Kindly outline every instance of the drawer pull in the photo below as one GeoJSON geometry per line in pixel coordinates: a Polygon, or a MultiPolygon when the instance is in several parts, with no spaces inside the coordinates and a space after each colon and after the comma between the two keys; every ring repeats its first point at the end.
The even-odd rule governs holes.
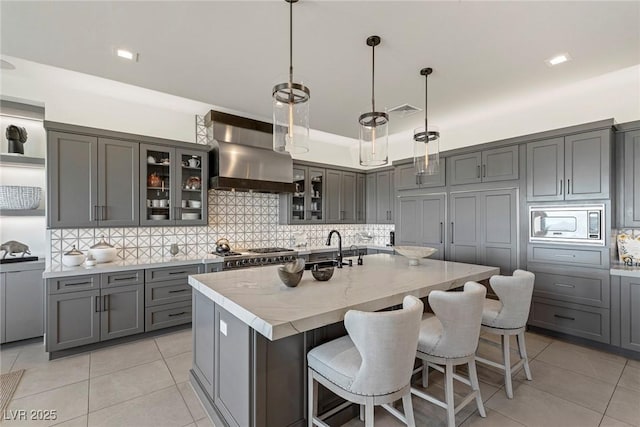
{"type": "Polygon", "coordinates": [[[169,314],[168,317],[172,317],[179,316],[183,315],[187,313],[188,312],[184,311],[182,312],[171,314],[169,314]]]}
{"type": "Polygon", "coordinates": [[[175,272],[176,271],[172,272],[167,273],[170,275],[187,274],[187,271],[181,271],[175,272]]]}
{"type": "Polygon", "coordinates": [[[570,320],[575,321],[575,318],[567,316],[560,315],[556,314],[554,314],[554,317],[562,319],[570,320]]]}
{"type": "Polygon", "coordinates": [[[575,285],[566,284],[560,283],[556,283],[553,285],[560,287],[571,288],[575,288],[575,285]]]}
{"type": "Polygon", "coordinates": [[[575,258],[575,255],[573,254],[558,254],[555,256],[560,257],[564,257],[575,258]]]}
{"type": "Polygon", "coordinates": [[[69,283],[64,284],[63,286],[73,286],[86,285],[90,285],[93,283],[89,281],[84,281],[86,282],[69,283]]]}
{"type": "Polygon", "coordinates": [[[190,290],[188,289],[182,289],[178,290],[171,290],[167,292],[169,293],[177,293],[186,292],[190,290]]]}
{"type": "Polygon", "coordinates": [[[137,278],[137,276],[131,276],[129,277],[125,277],[113,278],[113,281],[119,281],[132,280],[136,280],[137,278]]]}

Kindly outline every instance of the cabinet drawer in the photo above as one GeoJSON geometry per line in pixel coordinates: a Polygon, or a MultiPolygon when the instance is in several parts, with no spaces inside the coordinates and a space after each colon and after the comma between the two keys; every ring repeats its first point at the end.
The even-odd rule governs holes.
{"type": "Polygon", "coordinates": [[[144,270],[135,270],[133,271],[127,271],[111,273],[102,273],[100,279],[102,288],[120,286],[129,285],[140,284],[144,283],[144,270]]]}
{"type": "Polygon", "coordinates": [[[54,294],[90,290],[99,289],[100,285],[100,275],[88,275],[68,277],[49,279],[47,279],[47,290],[48,294],[54,294]]]}
{"type": "Polygon", "coordinates": [[[222,263],[208,263],[210,264],[206,264],[206,268],[205,270],[207,273],[216,272],[222,271],[222,263]]]}
{"type": "Polygon", "coordinates": [[[542,298],[533,297],[529,320],[528,324],[556,331],[605,343],[610,343],[610,315],[608,309],[587,306],[550,300],[542,298]]]}
{"type": "Polygon", "coordinates": [[[568,269],[564,267],[535,267],[530,265],[529,270],[535,273],[535,278],[534,295],[545,298],[555,299],[605,308],[610,308],[610,277],[609,272],[605,270],[589,269],[568,269]]]}
{"type": "Polygon", "coordinates": [[[191,301],[191,286],[187,284],[184,279],[155,283],[149,283],[145,284],[145,307],[154,306],[182,301],[191,301]]]}
{"type": "Polygon", "coordinates": [[[192,265],[188,265],[172,267],[159,268],[149,269],[145,270],[145,283],[179,279],[185,279],[190,275],[201,273],[202,264],[194,264],[192,265]]]}
{"type": "Polygon", "coordinates": [[[188,302],[181,302],[153,307],[149,307],[145,309],[145,331],[150,331],[169,327],[187,323],[190,323],[192,319],[192,306],[190,301],[188,302]]]}
{"type": "Polygon", "coordinates": [[[564,264],[574,266],[583,266],[597,268],[608,268],[609,258],[609,250],[606,248],[588,248],[577,246],[573,248],[558,248],[545,246],[529,245],[528,250],[528,262],[541,262],[557,264],[564,264]]]}

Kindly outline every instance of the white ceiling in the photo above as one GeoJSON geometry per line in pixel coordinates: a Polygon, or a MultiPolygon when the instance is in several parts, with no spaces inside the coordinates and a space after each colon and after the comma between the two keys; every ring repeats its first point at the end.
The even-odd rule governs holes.
{"type": "MultiPolygon", "coordinates": [[[[311,89],[311,128],[349,137],[357,137],[357,116],[370,109],[370,75],[371,49],[364,43],[368,35],[379,34],[383,41],[376,51],[376,107],[390,108],[406,102],[424,108],[424,78],[418,75],[421,67],[432,66],[435,72],[429,79],[429,117],[433,122],[481,104],[537,93],[640,63],[640,1],[519,2],[345,1],[302,0],[294,6],[294,75],[302,76],[311,89]],[[543,61],[560,52],[569,52],[574,60],[550,69],[543,61]]],[[[266,1],[131,2],[115,1],[54,2],[0,1],[1,53],[128,83],[228,108],[268,119],[271,115],[271,87],[286,79],[288,68],[288,4],[282,0],[266,1]],[[141,54],[138,63],[126,62],[112,54],[117,47],[125,47],[141,54]]],[[[391,117],[390,132],[395,133],[421,125],[422,113],[407,118],[391,117]]]]}

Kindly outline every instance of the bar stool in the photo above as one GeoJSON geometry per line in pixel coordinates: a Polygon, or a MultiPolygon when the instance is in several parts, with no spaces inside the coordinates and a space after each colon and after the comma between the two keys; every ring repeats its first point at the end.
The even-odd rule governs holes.
{"type": "Polygon", "coordinates": [[[411,401],[410,384],[423,307],[422,301],[412,296],[406,296],[403,301],[403,309],[399,310],[373,313],[351,310],[346,313],[344,322],[348,335],[326,343],[312,349],[308,354],[308,426],[328,426],[323,420],[345,408],[352,403],[361,404],[361,420],[363,404],[365,427],[374,426],[374,405],[381,405],[392,414],[410,427],[415,427],[415,423],[411,401]],[[317,414],[318,383],[348,401],[343,404],[322,415],[317,414]],[[404,415],[388,404],[401,398],[403,402],[404,415]]]}
{"type": "Polygon", "coordinates": [[[500,300],[485,299],[482,318],[482,331],[500,335],[503,358],[502,364],[476,356],[478,362],[500,369],[505,372],[505,391],[508,398],[513,399],[512,373],[516,371],[523,365],[527,380],[532,380],[525,343],[525,338],[524,334],[530,309],[535,277],[533,273],[522,270],[515,270],[512,276],[505,276],[497,275],[490,278],[490,285],[500,300]],[[520,360],[511,367],[510,350],[510,339],[511,335],[516,335],[520,360]]]}
{"type": "Polygon", "coordinates": [[[455,414],[475,398],[478,411],[482,417],[487,417],[481,397],[475,362],[475,354],[479,338],[483,304],[486,294],[486,288],[475,282],[466,282],[463,292],[454,292],[434,291],[429,294],[429,304],[436,315],[422,321],[418,343],[417,357],[423,361],[423,366],[415,371],[422,370],[422,384],[424,388],[428,387],[429,366],[445,374],[445,402],[441,401],[432,396],[412,387],[411,392],[419,397],[446,409],[448,427],[455,427],[455,414]],[[456,408],[454,398],[453,378],[470,386],[472,390],[456,408]],[[455,366],[468,364],[469,378],[465,378],[455,373],[455,366]]]}

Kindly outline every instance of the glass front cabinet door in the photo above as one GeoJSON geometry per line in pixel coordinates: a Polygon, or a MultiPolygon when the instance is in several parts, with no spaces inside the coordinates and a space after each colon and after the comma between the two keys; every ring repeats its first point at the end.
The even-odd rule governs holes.
{"type": "Polygon", "coordinates": [[[288,224],[301,224],[324,223],[324,189],[325,169],[294,165],[293,174],[294,192],[285,199],[288,204],[288,224]]]}
{"type": "Polygon", "coordinates": [[[176,185],[175,194],[177,195],[176,212],[177,223],[189,225],[207,225],[207,160],[206,153],[189,151],[181,149],[176,149],[176,156],[179,162],[176,166],[176,185]]]}
{"type": "Polygon", "coordinates": [[[312,223],[321,223],[325,222],[324,213],[324,190],[325,170],[316,168],[308,168],[309,182],[308,200],[309,212],[308,220],[312,223]]]}
{"type": "Polygon", "coordinates": [[[293,174],[294,192],[291,197],[290,214],[291,223],[305,223],[307,219],[308,203],[307,205],[306,189],[308,182],[308,169],[304,167],[293,167],[293,174]]]}

